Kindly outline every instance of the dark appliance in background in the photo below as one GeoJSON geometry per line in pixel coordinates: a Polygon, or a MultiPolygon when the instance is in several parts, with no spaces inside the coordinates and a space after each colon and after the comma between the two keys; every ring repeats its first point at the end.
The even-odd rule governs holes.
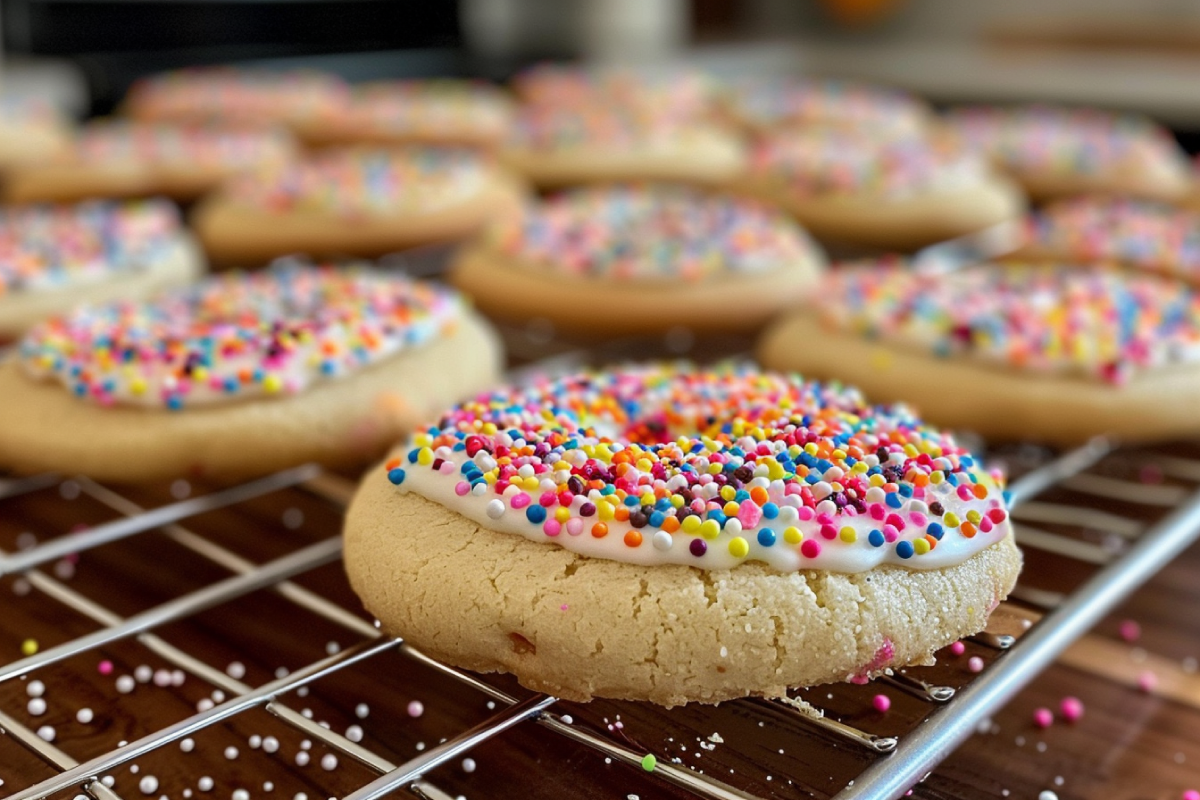
{"type": "Polygon", "coordinates": [[[93,114],[110,112],[134,80],[146,74],[185,66],[230,63],[282,68],[309,67],[331,71],[352,80],[468,74],[472,71],[463,53],[457,3],[452,0],[113,0],[0,0],[0,31],[5,55],[63,58],[78,65],[88,80],[93,114]]]}

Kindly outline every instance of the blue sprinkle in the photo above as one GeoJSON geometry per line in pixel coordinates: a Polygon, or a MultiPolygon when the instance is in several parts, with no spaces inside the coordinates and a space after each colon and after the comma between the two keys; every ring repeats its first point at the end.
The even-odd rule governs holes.
{"type": "Polygon", "coordinates": [[[941,540],[944,534],[944,530],[942,525],[936,522],[928,524],[926,531],[929,535],[931,535],[936,539],[941,540]]]}
{"type": "Polygon", "coordinates": [[[648,524],[653,527],[657,528],[661,526],[666,516],[660,511],[655,511],[648,517],[648,524]]]}
{"type": "Polygon", "coordinates": [[[767,502],[762,508],[762,515],[767,519],[776,519],[779,513],[779,508],[774,502],[767,502]]]}
{"type": "Polygon", "coordinates": [[[888,493],[885,498],[886,503],[890,508],[898,509],[902,507],[902,501],[897,493],[888,493]]]}
{"type": "Polygon", "coordinates": [[[624,503],[627,506],[632,507],[636,507],[642,505],[639,497],[632,495],[630,495],[625,498],[624,503]]]}
{"type": "Polygon", "coordinates": [[[913,493],[913,489],[911,485],[901,483],[899,486],[899,493],[905,497],[911,497],[913,493]]]}
{"type": "Polygon", "coordinates": [[[757,535],[757,540],[760,545],[764,547],[770,547],[774,545],[776,541],[776,534],[771,528],[761,528],[757,535]]]}
{"type": "Polygon", "coordinates": [[[717,509],[713,509],[707,513],[706,518],[716,520],[723,528],[727,519],[726,515],[721,511],[717,509]]]}
{"type": "Polygon", "coordinates": [[[526,511],[526,515],[529,521],[535,524],[539,524],[545,521],[547,514],[546,509],[540,505],[530,505],[526,511]]]}
{"type": "Polygon", "coordinates": [[[911,558],[914,554],[914,548],[911,542],[905,540],[897,543],[896,546],[896,552],[899,557],[903,559],[911,558]]]}
{"type": "Polygon", "coordinates": [[[406,477],[406,471],[400,468],[395,468],[387,472],[388,480],[395,485],[399,485],[402,484],[406,477]]]}
{"type": "Polygon", "coordinates": [[[749,499],[750,496],[748,491],[742,490],[738,490],[735,494],[734,501],[740,503],[749,499]]]}
{"type": "Polygon", "coordinates": [[[868,542],[875,547],[881,547],[885,542],[885,538],[882,532],[877,529],[872,529],[868,535],[868,542]]]}
{"type": "Polygon", "coordinates": [[[408,454],[408,459],[410,463],[416,463],[418,459],[419,452],[419,448],[413,448],[408,454]]]}
{"type": "Polygon", "coordinates": [[[172,410],[178,410],[182,408],[182,399],[178,396],[170,396],[167,400],[167,407],[172,410]]]}

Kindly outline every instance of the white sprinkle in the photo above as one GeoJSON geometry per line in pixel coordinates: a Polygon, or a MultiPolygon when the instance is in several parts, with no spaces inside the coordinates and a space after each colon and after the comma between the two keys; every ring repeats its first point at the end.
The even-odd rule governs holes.
{"type": "Polygon", "coordinates": [[[332,771],[336,769],[338,765],[338,759],[333,753],[327,753],[321,758],[320,765],[325,771],[332,771]]]}
{"type": "Polygon", "coordinates": [[[490,700],[486,702],[486,708],[490,710],[494,710],[496,706],[495,701],[490,700]]]}
{"type": "Polygon", "coordinates": [[[251,749],[257,749],[261,746],[262,742],[262,737],[256,734],[253,734],[248,739],[248,744],[251,749]]]}
{"type": "Polygon", "coordinates": [[[186,499],[191,494],[191,488],[189,482],[183,479],[178,479],[173,481],[170,488],[170,492],[173,498],[180,500],[186,499]]]}
{"type": "Polygon", "coordinates": [[[355,709],[356,716],[360,719],[365,719],[369,714],[369,706],[365,703],[359,703],[355,709]]]}
{"type": "Polygon", "coordinates": [[[56,731],[52,726],[44,725],[37,730],[37,735],[46,742],[53,742],[56,736],[56,731]]]}
{"type": "Polygon", "coordinates": [[[334,655],[341,651],[340,644],[335,641],[329,641],[326,646],[326,651],[328,655],[334,655]]]}
{"type": "Polygon", "coordinates": [[[310,750],[312,746],[312,742],[307,739],[303,739],[300,744],[300,748],[303,750],[310,750]]]}
{"type": "Polygon", "coordinates": [[[1065,780],[1062,776],[1056,776],[1054,780],[1055,785],[1060,787],[1064,784],[1065,780]]]}
{"type": "Polygon", "coordinates": [[[121,675],[116,681],[115,685],[118,692],[122,694],[130,694],[136,687],[136,683],[133,677],[128,675],[121,675]]]}
{"type": "Polygon", "coordinates": [[[153,677],[153,682],[155,686],[162,687],[169,687],[172,683],[172,673],[168,670],[165,669],[155,670],[153,677]]]}
{"type": "Polygon", "coordinates": [[[211,693],[211,697],[214,703],[222,703],[227,698],[222,690],[216,689],[211,693]]]}
{"type": "Polygon", "coordinates": [[[204,712],[214,707],[213,701],[207,698],[201,698],[196,704],[197,712],[204,712]]]}
{"type": "Polygon", "coordinates": [[[232,800],[249,800],[250,796],[249,792],[247,790],[239,788],[232,793],[232,800]]]}
{"type": "Polygon", "coordinates": [[[182,790],[182,795],[185,800],[192,797],[193,793],[190,788],[186,788],[182,790]]]}
{"type": "Polygon", "coordinates": [[[115,781],[115,776],[108,775],[101,778],[101,783],[110,789],[114,785],[115,781]]]}
{"type": "Polygon", "coordinates": [[[269,792],[273,791],[274,787],[273,782],[269,781],[265,781],[262,787],[265,792],[269,792]]]}
{"type": "Polygon", "coordinates": [[[672,535],[664,530],[659,530],[652,536],[652,544],[654,548],[660,551],[666,551],[671,548],[673,541],[672,535]]]}
{"type": "Polygon", "coordinates": [[[94,718],[93,711],[89,708],[85,707],[78,710],[76,714],[76,718],[79,723],[88,724],[92,722],[94,718]]]}
{"type": "Polygon", "coordinates": [[[1058,800],[1058,796],[1055,792],[1048,790],[1044,790],[1038,794],[1038,800],[1058,800]]]}
{"type": "Polygon", "coordinates": [[[503,501],[499,499],[494,499],[489,501],[485,509],[487,516],[491,519],[495,520],[501,518],[505,512],[506,507],[503,501]]]}
{"type": "Polygon", "coordinates": [[[180,748],[182,752],[188,753],[193,751],[195,744],[193,739],[189,738],[184,738],[180,743],[180,748]]]}
{"type": "Polygon", "coordinates": [[[139,790],[146,795],[151,795],[158,791],[159,783],[158,779],[152,775],[145,775],[139,782],[139,790]]]}
{"type": "Polygon", "coordinates": [[[71,561],[67,559],[62,559],[55,563],[53,570],[56,576],[61,580],[69,580],[74,577],[76,570],[75,564],[71,561]]]}
{"type": "Polygon", "coordinates": [[[573,716],[565,714],[560,717],[560,721],[564,724],[569,725],[573,724],[573,716]]]}
{"type": "Polygon", "coordinates": [[[135,775],[139,772],[140,768],[137,764],[131,764],[129,768],[130,773],[135,775]]]}
{"type": "Polygon", "coordinates": [[[415,745],[415,749],[419,752],[424,750],[425,748],[425,743],[423,742],[419,742],[415,745]]]}
{"type": "Polygon", "coordinates": [[[1043,741],[1039,741],[1036,745],[1036,749],[1041,753],[1046,751],[1048,745],[1043,741]]]}
{"type": "Polygon", "coordinates": [[[352,725],[347,728],[345,736],[350,741],[357,743],[362,741],[364,733],[362,728],[357,725],[352,725]]]}
{"type": "Polygon", "coordinates": [[[236,680],[240,680],[245,676],[246,672],[245,666],[240,662],[234,661],[227,666],[225,671],[230,677],[236,680]]]}
{"type": "MultiPolygon", "coordinates": [[[[71,480],[63,482],[59,488],[60,496],[68,500],[73,500],[77,498],[81,492],[81,488],[78,482],[71,480]]],[[[21,541],[18,538],[18,543],[21,541]]]]}
{"type": "Polygon", "coordinates": [[[285,677],[289,674],[289,670],[285,667],[281,666],[275,670],[275,676],[277,679],[281,679],[285,677]]]}
{"type": "Polygon", "coordinates": [[[267,736],[262,741],[262,748],[265,753],[274,753],[278,751],[279,747],[279,742],[274,736],[267,736]]]}
{"type": "Polygon", "coordinates": [[[180,669],[176,669],[171,672],[171,684],[176,687],[183,685],[186,679],[186,674],[180,669]]]}
{"type": "Polygon", "coordinates": [[[12,587],[14,594],[21,596],[25,596],[29,594],[32,589],[32,586],[28,580],[24,578],[19,578],[13,582],[12,587]]]}
{"type": "Polygon", "coordinates": [[[198,781],[197,785],[200,791],[207,792],[213,788],[214,782],[212,778],[208,776],[203,776],[198,781]]]}
{"type": "Polygon", "coordinates": [[[719,654],[721,658],[728,658],[728,649],[725,645],[720,648],[719,654]]]}
{"type": "Polygon", "coordinates": [[[420,717],[424,711],[424,706],[420,701],[414,700],[407,705],[407,712],[411,717],[416,718],[420,717]]]}
{"type": "Polygon", "coordinates": [[[283,512],[282,519],[283,525],[290,530],[294,530],[300,527],[304,521],[304,514],[300,509],[292,507],[287,509],[283,512]]]}
{"type": "Polygon", "coordinates": [[[462,768],[464,772],[469,773],[473,773],[476,768],[476,763],[473,759],[469,758],[465,758],[462,762],[462,768]]]}
{"type": "Polygon", "coordinates": [[[46,701],[40,697],[35,696],[28,701],[27,706],[28,713],[32,716],[39,716],[45,713],[47,709],[46,701]]]}
{"type": "Polygon", "coordinates": [[[302,792],[299,792],[294,795],[293,800],[308,800],[306,793],[302,792]]]}
{"type": "Polygon", "coordinates": [[[231,745],[225,748],[224,755],[227,760],[234,760],[238,758],[239,752],[236,747],[231,745]]]}
{"type": "Polygon", "coordinates": [[[313,719],[313,712],[310,708],[306,708],[302,709],[301,714],[304,717],[308,719],[313,719]]]}
{"type": "Polygon", "coordinates": [[[302,697],[307,697],[309,693],[309,689],[307,686],[303,686],[296,690],[297,696],[302,697]]]}
{"type": "Polygon", "coordinates": [[[138,683],[147,683],[153,678],[153,671],[151,667],[143,664],[138,666],[134,671],[134,676],[138,683]]]}
{"type": "Polygon", "coordinates": [[[298,751],[295,757],[295,762],[297,765],[302,767],[307,765],[310,760],[310,756],[308,752],[304,751],[298,751]]]}
{"type": "Polygon", "coordinates": [[[38,698],[42,697],[45,691],[45,685],[39,680],[32,680],[27,686],[26,691],[28,696],[32,698],[38,698]]]}

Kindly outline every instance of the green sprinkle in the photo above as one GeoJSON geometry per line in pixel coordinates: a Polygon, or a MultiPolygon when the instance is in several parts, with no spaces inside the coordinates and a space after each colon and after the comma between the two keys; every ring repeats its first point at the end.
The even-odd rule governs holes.
{"type": "Polygon", "coordinates": [[[646,754],[641,761],[641,765],[644,771],[649,772],[653,772],[657,763],[656,757],[652,754],[646,754]]]}

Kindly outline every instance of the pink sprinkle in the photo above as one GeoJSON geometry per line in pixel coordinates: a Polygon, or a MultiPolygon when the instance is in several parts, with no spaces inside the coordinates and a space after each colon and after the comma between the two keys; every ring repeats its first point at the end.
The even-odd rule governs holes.
{"type": "Polygon", "coordinates": [[[884,525],[882,531],[886,542],[893,543],[899,538],[899,532],[893,525],[884,525]]]}
{"type": "Polygon", "coordinates": [[[1072,696],[1064,697],[1060,704],[1060,709],[1063,716],[1067,721],[1073,723],[1081,719],[1084,713],[1084,706],[1081,700],[1072,696]]]}
{"type": "Polygon", "coordinates": [[[984,668],[984,663],[983,659],[977,656],[972,656],[968,661],[968,669],[974,673],[980,673],[984,668]]]}
{"type": "Polygon", "coordinates": [[[886,515],[886,509],[882,504],[876,503],[870,505],[868,511],[872,519],[879,520],[883,520],[886,515]]]}
{"type": "Polygon", "coordinates": [[[817,523],[823,526],[831,525],[834,521],[834,518],[829,513],[819,513],[815,518],[817,523]]]}
{"type": "Polygon", "coordinates": [[[1132,642],[1137,641],[1140,637],[1141,632],[1140,625],[1134,620],[1128,619],[1121,622],[1119,626],[1119,634],[1122,639],[1127,642],[1132,642]]]}
{"type": "Polygon", "coordinates": [[[965,644],[961,641],[957,641],[950,645],[950,649],[953,654],[957,656],[961,656],[965,651],[965,644]]]}
{"type": "Polygon", "coordinates": [[[760,520],[762,515],[760,507],[756,503],[750,502],[744,502],[739,505],[737,517],[744,529],[750,529],[756,527],[760,520]]]}
{"type": "Polygon", "coordinates": [[[1147,693],[1153,692],[1158,683],[1157,675],[1151,671],[1142,671],[1138,676],[1137,681],[1138,690],[1147,693]]]}
{"type": "Polygon", "coordinates": [[[815,558],[821,553],[821,548],[818,542],[813,539],[805,539],[802,543],[800,548],[802,555],[808,558],[815,558]]]}
{"type": "Polygon", "coordinates": [[[568,534],[572,536],[578,536],[583,532],[584,528],[582,519],[575,517],[568,520],[566,527],[568,534]]]}
{"type": "Polygon", "coordinates": [[[1053,722],[1054,718],[1050,709],[1043,707],[1038,707],[1033,713],[1033,721],[1036,727],[1040,729],[1047,729],[1053,722]]]}
{"type": "Polygon", "coordinates": [[[455,486],[455,493],[459,496],[464,496],[470,492],[470,485],[465,481],[460,481],[455,486]]]}
{"type": "Polygon", "coordinates": [[[530,504],[531,500],[530,495],[523,493],[518,493],[512,497],[510,504],[513,509],[520,509],[525,507],[530,504]]]}
{"type": "Polygon", "coordinates": [[[112,662],[108,660],[104,660],[98,663],[98,672],[102,675],[110,675],[113,671],[114,668],[112,662]]]}
{"type": "Polygon", "coordinates": [[[881,694],[876,694],[872,700],[872,704],[876,711],[883,713],[887,712],[891,706],[891,702],[888,696],[881,694]]]}
{"type": "Polygon", "coordinates": [[[566,611],[570,608],[568,604],[563,604],[559,607],[561,611],[566,611]]]}
{"type": "Polygon", "coordinates": [[[832,540],[838,537],[838,531],[834,526],[827,524],[823,524],[819,530],[820,535],[827,540],[832,540]]]}
{"type": "Polygon", "coordinates": [[[543,529],[546,535],[551,537],[558,536],[560,533],[562,528],[561,524],[555,519],[549,519],[544,522],[543,529]]]}
{"type": "Polygon", "coordinates": [[[806,506],[803,506],[797,509],[797,516],[800,521],[808,521],[812,520],[816,513],[810,508],[806,506]]]}
{"type": "Polygon", "coordinates": [[[424,709],[423,705],[420,701],[414,700],[407,705],[407,712],[410,717],[417,718],[423,715],[424,709]]]}
{"type": "Polygon", "coordinates": [[[1187,789],[1182,794],[1182,800],[1200,800],[1200,790],[1192,789],[1187,789]]]}

